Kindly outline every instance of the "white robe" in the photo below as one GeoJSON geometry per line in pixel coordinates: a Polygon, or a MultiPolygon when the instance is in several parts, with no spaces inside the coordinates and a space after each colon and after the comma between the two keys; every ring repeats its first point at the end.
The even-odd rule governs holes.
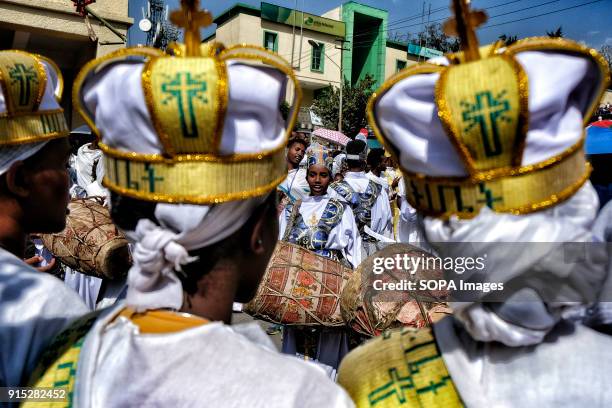
{"type": "Polygon", "coordinates": [[[401,199],[400,212],[400,217],[398,223],[398,238],[399,242],[411,244],[422,248],[428,251],[429,247],[426,239],[423,228],[419,220],[419,216],[416,210],[408,202],[406,198],[406,189],[403,176],[399,183],[399,188],[398,195],[401,199]]]}
{"type": "MultiPolygon", "coordinates": [[[[341,222],[336,227],[331,230],[326,244],[324,249],[336,250],[340,250],[345,258],[356,268],[361,262],[361,240],[355,218],[351,209],[348,205],[345,208],[341,222]]],[[[303,199],[299,211],[303,218],[306,225],[313,226],[318,223],[331,197],[336,198],[337,194],[331,194],[329,193],[323,196],[309,196],[303,199]]],[[[283,239],[287,225],[287,221],[290,215],[285,207],[279,218],[279,239],[283,239]]]]}
{"type": "Polygon", "coordinates": [[[120,304],[102,314],[85,339],[78,363],[74,407],[100,408],[115,407],[305,407],[354,407],[345,391],[327,378],[323,370],[309,363],[278,353],[269,338],[256,323],[231,326],[215,322],[174,333],[162,334],[140,334],[137,326],[124,317],[114,318],[124,305],[120,304]]]}
{"type": "Polygon", "coordinates": [[[303,199],[310,194],[310,189],[308,183],[306,179],[306,170],[302,168],[294,169],[289,171],[286,179],[279,185],[278,189],[284,192],[288,196],[289,196],[292,202],[294,202],[299,199],[303,199]]]}
{"type": "Polygon", "coordinates": [[[389,191],[389,186],[390,188],[388,181],[385,176],[385,173],[383,172],[380,177],[377,176],[371,172],[366,173],[366,177],[372,181],[382,186],[387,193],[388,195],[389,191]]]}
{"type": "Polygon", "coordinates": [[[94,173],[98,167],[97,165],[102,156],[102,151],[99,149],[91,149],[91,144],[89,143],[80,147],[78,150],[75,162],[75,166],[77,173],[77,184],[84,189],[86,189],[88,185],[95,181],[96,176],[94,173]]]}
{"type": "MultiPolygon", "coordinates": [[[[382,189],[371,210],[371,223],[370,228],[376,233],[389,238],[393,238],[392,223],[392,213],[387,192],[383,189],[382,189]]],[[[344,181],[348,183],[355,192],[360,193],[364,193],[370,180],[364,172],[347,172],[345,176],[344,181]]]]}
{"type": "Polygon", "coordinates": [[[68,288],[58,279],[50,275],[37,271],[9,252],[0,247],[0,387],[25,385],[37,364],[40,354],[52,339],[75,319],[88,312],[87,308],[75,293],[68,288]]]}

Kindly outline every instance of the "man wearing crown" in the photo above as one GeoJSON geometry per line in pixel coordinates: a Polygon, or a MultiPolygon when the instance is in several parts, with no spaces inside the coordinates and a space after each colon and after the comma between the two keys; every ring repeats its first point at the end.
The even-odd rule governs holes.
{"type": "Polygon", "coordinates": [[[590,169],[583,152],[584,120],[590,117],[610,77],[606,63],[595,51],[563,39],[528,38],[505,48],[499,43],[479,49],[474,28],[486,19],[484,12],[471,12],[466,0],[453,0],[456,17],[446,27],[461,37],[462,51],[403,71],[388,81],[372,98],[368,110],[370,123],[381,140],[396,155],[405,177],[406,199],[424,218],[425,235],[440,256],[456,260],[481,256],[483,266],[465,274],[449,268],[444,276],[460,288],[482,283],[502,285],[498,292],[456,290],[452,295],[454,313],[426,330],[402,329],[386,333],[350,353],[339,368],[339,381],[359,406],[495,407],[607,407],[612,405],[608,374],[612,368],[612,338],[571,320],[574,309],[597,300],[610,272],[610,249],[595,243],[592,228],[598,209],[597,195],[588,180],[590,169]]]}
{"type": "Polygon", "coordinates": [[[29,233],[58,233],[65,227],[68,198],[68,176],[66,167],[69,153],[68,130],[59,101],[62,91],[61,74],[53,62],[43,57],[15,50],[0,51],[0,387],[13,387],[26,385],[41,353],[51,340],[75,318],[89,311],[76,294],[53,276],[39,272],[22,261],[29,233]]]}
{"type": "Polygon", "coordinates": [[[112,219],[134,243],[133,265],[128,274],[127,299],[63,333],[43,357],[33,383],[45,387],[61,378],[72,392],[72,407],[165,406],[271,406],[275,407],[302,406],[349,407],[353,405],[344,391],[313,365],[279,353],[257,323],[231,325],[233,301],[246,303],[254,296],[277,240],[276,187],[286,176],[284,149],[297,113],[285,124],[279,110],[288,77],[296,88],[294,104],[298,104],[302,93],[289,65],[277,55],[256,47],[243,46],[225,49],[220,45],[201,45],[199,38],[200,27],[212,23],[210,13],[198,10],[198,1],[182,0],[182,9],[171,14],[172,22],[186,29],[184,45],[174,45],[174,57],[146,47],[122,50],[86,64],[75,82],[74,102],[94,132],[98,134],[106,165],[104,184],[111,192],[112,219]]]}

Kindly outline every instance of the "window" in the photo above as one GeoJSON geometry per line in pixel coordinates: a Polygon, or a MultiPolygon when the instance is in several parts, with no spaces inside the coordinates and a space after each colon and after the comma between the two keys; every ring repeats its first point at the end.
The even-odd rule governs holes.
{"type": "Polygon", "coordinates": [[[311,44],[311,71],[322,72],[324,71],[324,57],[325,59],[324,50],[324,43],[315,43],[317,45],[311,44]]]}
{"type": "Polygon", "coordinates": [[[398,72],[405,68],[407,64],[407,62],[402,60],[396,60],[396,72],[398,72]]]}
{"type": "Polygon", "coordinates": [[[270,51],[277,52],[278,52],[278,37],[277,33],[272,32],[264,31],[264,42],[263,47],[270,51]]]}

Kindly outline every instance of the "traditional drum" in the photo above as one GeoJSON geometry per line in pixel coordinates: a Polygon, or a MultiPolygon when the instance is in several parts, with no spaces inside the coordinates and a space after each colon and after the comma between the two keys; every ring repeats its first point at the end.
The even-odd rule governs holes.
{"type": "Polygon", "coordinates": [[[347,324],[357,332],[371,336],[376,336],[390,328],[402,326],[414,327],[418,328],[428,326],[452,312],[445,302],[448,295],[447,291],[410,291],[405,289],[395,290],[377,290],[381,283],[388,283],[401,284],[409,280],[417,283],[422,280],[442,279],[443,273],[441,268],[418,268],[415,272],[404,269],[403,256],[420,258],[422,260],[433,256],[409,244],[393,244],[375,253],[362,262],[358,268],[351,276],[341,295],[341,312],[347,324]],[[399,254],[402,261],[399,269],[396,265],[389,269],[385,268],[383,273],[375,274],[375,261],[380,269],[380,262],[375,259],[396,259],[399,254]],[[374,285],[374,280],[381,280],[378,284],[374,285]]]}
{"type": "Polygon", "coordinates": [[[244,311],[254,317],[275,323],[304,326],[314,325],[331,327],[344,325],[340,310],[339,300],[341,292],[353,271],[338,262],[325,258],[298,246],[283,241],[279,241],[271,258],[264,276],[254,299],[244,306],[244,311]]]}
{"type": "Polygon", "coordinates": [[[123,234],[116,228],[111,219],[109,211],[96,197],[81,199],[74,199],[68,204],[69,213],[64,231],[54,234],[39,234],[44,244],[61,262],[73,269],[88,275],[113,280],[125,277],[131,264],[127,240],[123,234]]]}

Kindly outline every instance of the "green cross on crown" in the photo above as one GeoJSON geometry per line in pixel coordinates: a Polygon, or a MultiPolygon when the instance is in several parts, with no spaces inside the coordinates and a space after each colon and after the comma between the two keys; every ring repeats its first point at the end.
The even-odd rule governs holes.
{"type": "Polygon", "coordinates": [[[29,104],[31,93],[31,84],[39,82],[37,76],[34,66],[27,67],[23,64],[19,63],[15,63],[13,68],[9,69],[9,76],[12,80],[12,84],[19,82],[20,86],[19,106],[26,106],[29,104]]]}
{"type": "Polygon", "coordinates": [[[188,138],[198,138],[198,131],[195,114],[194,104],[193,103],[195,98],[205,103],[209,103],[207,99],[203,94],[207,89],[207,82],[193,77],[190,72],[178,72],[173,78],[161,85],[162,92],[170,95],[162,102],[166,104],[171,100],[175,98],[177,99],[183,137],[188,138]]]}
{"type": "Polygon", "coordinates": [[[479,126],[486,157],[499,156],[503,151],[501,143],[500,134],[498,127],[498,121],[502,120],[508,122],[512,120],[504,114],[510,110],[510,102],[506,99],[502,99],[507,91],[503,91],[495,98],[490,91],[476,93],[475,99],[475,103],[461,102],[461,104],[464,108],[462,115],[463,121],[468,125],[464,128],[464,132],[469,132],[474,126],[479,126]]]}

